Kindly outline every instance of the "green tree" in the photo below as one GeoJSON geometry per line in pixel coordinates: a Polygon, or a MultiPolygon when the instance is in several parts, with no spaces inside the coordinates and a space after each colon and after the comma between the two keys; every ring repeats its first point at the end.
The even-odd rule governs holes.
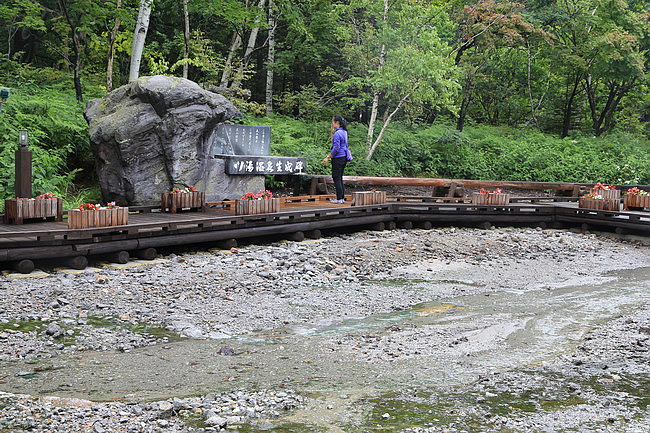
{"type": "Polygon", "coordinates": [[[517,68],[522,69],[527,66],[523,61],[518,65],[510,63],[506,69],[499,68],[500,58],[511,62],[519,57],[507,54],[508,52],[548,40],[547,35],[526,20],[522,14],[524,4],[509,1],[499,2],[492,0],[484,0],[476,3],[465,5],[457,15],[459,24],[457,28],[457,45],[454,51],[454,63],[462,69],[464,77],[457,121],[457,129],[462,132],[466,119],[467,113],[476,95],[476,89],[482,89],[480,100],[488,115],[491,124],[498,121],[498,110],[490,110],[489,105],[498,105],[512,90],[513,78],[517,68]],[[495,77],[497,70],[504,75],[495,77]]]}
{"type": "Polygon", "coordinates": [[[0,5],[0,21],[5,28],[7,33],[7,59],[11,59],[12,53],[12,43],[18,31],[22,29],[45,30],[45,23],[41,15],[42,9],[38,2],[31,0],[8,0],[0,5]]]}
{"type": "Polygon", "coordinates": [[[552,34],[554,43],[549,55],[555,67],[555,88],[564,90],[556,98],[561,111],[561,136],[566,137],[583,114],[580,108],[584,105],[588,108],[587,117],[590,121],[590,127],[595,135],[600,135],[610,130],[622,100],[631,90],[640,85],[646,80],[648,57],[647,39],[648,29],[647,11],[631,7],[632,2],[621,0],[562,0],[543,5],[536,10],[536,14],[542,19],[544,28],[552,34]]]}
{"type": "Polygon", "coordinates": [[[450,25],[443,3],[414,0],[402,0],[391,3],[386,0],[381,4],[367,0],[354,1],[338,12],[342,22],[339,34],[342,40],[341,45],[346,59],[350,65],[351,76],[341,83],[349,89],[354,88],[358,89],[356,104],[371,105],[367,154],[366,159],[370,160],[396,115],[405,105],[418,106],[428,105],[437,107],[452,108],[457,86],[453,63],[448,56],[450,49],[440,36],[441,30],[450,25]],[[383,111],[382,125],[375,137],[374,131],[379,111],[383,111]]]}
{"type": "Polygon", "coordinates": [[[600,3],[593,16],[591,36],[586,44],[585,56],[586,72],[584,76],[584,87],[588,102],[593,132],[597,137],[610,130],[613,123],[613,118],[621,101],[633,88],[642,84],[646,79],[648,56],[648,47],[641,44],[644,35],[649,33],[647,14],[644,18],[630,9],[626,1],[612,0],[600,3]]]}
{"type": "Polygon", "coordinates": [[[59,41],[53,41],[50,45],[56,53],[60,54],[73,68],[73,78],[76,97],[79,102],[83,101],[83,91],[81,81],[81,71],[86,54],[86,50],[90,35],[98,32],[100,24],[106,17],[107,13],[104,3],[100,0],[57,0],[52,7],[45,6],[46,10],[52,14],[49,29],[59,37],[59,41]]]}

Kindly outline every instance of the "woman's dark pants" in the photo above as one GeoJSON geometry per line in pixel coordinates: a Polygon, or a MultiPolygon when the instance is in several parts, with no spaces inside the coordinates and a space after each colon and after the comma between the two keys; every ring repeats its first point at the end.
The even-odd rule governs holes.
{"type": "Polygon", "coordinates": [[[343,182],[342,177],[343,177],[344,169],[347,163],[347,157],[339,157],[331,159],[332,167],[332,176],[334,183],[336,191],[336,196],[337,200],[344,200],[345,191],[343,182]]]}

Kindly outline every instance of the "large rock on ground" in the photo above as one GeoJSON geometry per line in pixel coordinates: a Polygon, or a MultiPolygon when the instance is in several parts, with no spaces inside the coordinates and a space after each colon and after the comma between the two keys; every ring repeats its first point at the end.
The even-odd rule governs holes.
{"type": "Polygon", "coordinates": [[[216,126],[230,119],[240,118],[241,114],[225,97],[205,90],[195,83],[186,79],[162,76],[153,76],[141,78],[111,92],[101,99],[95,99],[88,103],[84,113],[89,125],[89,134],[96,160],[97,172],[104,200],[133,205],[155,205],[160,203],[160,193],[170,191],[174,186],[192,185],[205,192],[208,200],[235,198],[247,191],[257,191],[263,187],[263,176],[226,176],[223,172],[223,161],[211,158],[211,145],[216,126]]]}

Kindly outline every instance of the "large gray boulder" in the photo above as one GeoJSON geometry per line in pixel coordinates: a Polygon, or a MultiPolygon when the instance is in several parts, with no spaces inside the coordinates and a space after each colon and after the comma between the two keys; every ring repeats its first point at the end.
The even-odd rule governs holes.
{"type": "Polygon", "coordinates": [[[84,113],[89,126],[89,134],[95,156],[97,172],[104,200],[131,205],[155,205],[160,203],[160,193],[169,191],[176,185],[192,185],[205,192],[207,200],[233,199],[247,191],[256,191],[264,187],[262,176],[226,176],[223,171],[223,161],[211,158],[211,146],[213,135],[218,125],[231,119],[240,118],[241,114],[224,96],[205,90],[195,83],[186,79],[163,76],[153,76],[140,78],[107,94],[104,98],[89,101],[84,113]]]}

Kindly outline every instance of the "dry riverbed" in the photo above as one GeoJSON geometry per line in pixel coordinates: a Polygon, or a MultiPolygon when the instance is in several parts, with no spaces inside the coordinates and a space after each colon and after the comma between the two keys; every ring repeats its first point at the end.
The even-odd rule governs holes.
{"type": "Polygon", "coordinates": [[[174,432],[197,431],[356,432],[565,431],[648,432],[650,384],[650,248],[589,234],[550,230],[503,228],[488,230],[444,229],[336,234],[317,241],[244,245],[231,251],[191,250],[167,254],[161,264],[123,269],[104,268],[75,275],[49,270],[47,277],[21,280],[0,277],[0,432],[174,432]]]}

